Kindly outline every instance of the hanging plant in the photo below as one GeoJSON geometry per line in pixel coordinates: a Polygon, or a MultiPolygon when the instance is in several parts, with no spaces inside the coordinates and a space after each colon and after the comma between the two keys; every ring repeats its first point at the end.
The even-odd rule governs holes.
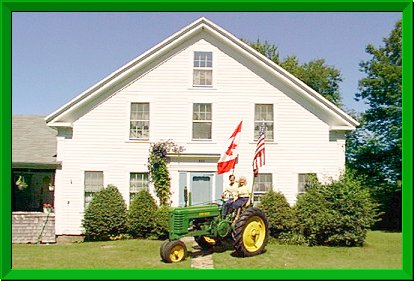
{"type": "Polygon", "coordinates": [[[167,153],[170,152],[179,153],[185,150],[183,147],[176,144],[171,140],[167,140],[151,144],[148,162],[149,179],[154,185],[155,191],[160,203],[160,206],[168,206],[171,193],[170,188],[170,179],[169,172],[167,166],[167,153]]]}
{"type": "Polygon", "coordinates": [[[16,186],[17,186],[19,190],[23,190],[28,187],[28,184],[24,181],[24,177],[20,175],[17,181],[16,182],[16,186]]]}

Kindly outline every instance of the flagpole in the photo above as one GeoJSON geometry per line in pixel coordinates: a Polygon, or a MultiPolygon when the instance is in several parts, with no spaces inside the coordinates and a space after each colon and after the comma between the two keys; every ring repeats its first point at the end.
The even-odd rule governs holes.
{"type": "MultiPolygon", "coordinates": [[[[252,186],[251,190],[250,199],[251,205],[253,204],[253,200],[254,186],[256,178],[256,175],[254,167],[254,162],[253,165],[253,175],[252,186]]],[[[264,145],[265,133],[265,123],[263,118],[262,122],[262,126],[259,130],[258,142],[261,137],[262,134],[263,136],[263,143],[264,145]]],[[[258,174],[258,166],[257,168],[257,176],[258,174]]],[[[256,151],[255,152],[256,154],[256,151]]]]}
{"type": "Polygon", "coordinates": [[[251,191],[250,196],[250,206],[254,207],[253,206],[253,202],[254,204],[253,199],[254,188],[255,178],[256,178],[253,173],[253,178],[251,191]]]}

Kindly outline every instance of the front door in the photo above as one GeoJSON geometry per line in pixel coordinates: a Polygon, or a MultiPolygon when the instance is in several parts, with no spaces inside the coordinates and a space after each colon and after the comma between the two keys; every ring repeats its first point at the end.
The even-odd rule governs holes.
{"type": "Polygon", "coordinates": [[[191,173],[190,178],[190,185],[191,197],[192,205],[198,205],[202,204],[209,203],[213,200],[212,196],[213,186],[213,179],[214,173],[191,173]]]}

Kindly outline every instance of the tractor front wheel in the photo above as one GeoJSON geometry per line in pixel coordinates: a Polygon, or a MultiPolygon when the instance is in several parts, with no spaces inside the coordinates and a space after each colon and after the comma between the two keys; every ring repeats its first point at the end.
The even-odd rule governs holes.
{"type": "Polygon", "coordinates": [[[174,263],[179,262],[183,260],[187,257],[187,249],[185,243],[180,240],[175,240],[173,241],[166,241],[161,245],[160,252],[162,260],[167,263],[174,263]]]}
{"type": "Polygon", "coordinates": [[[234,246],[235,250],[239,255],[243,257],[247,257],[257,255],[263,252],[266,245],[268,241],[268,223],[267,219],[265,215],[260,209],[256,208],[249,208],[241,214],[239,219],[237,220],[232,233],[234,241],[234,246]]]}

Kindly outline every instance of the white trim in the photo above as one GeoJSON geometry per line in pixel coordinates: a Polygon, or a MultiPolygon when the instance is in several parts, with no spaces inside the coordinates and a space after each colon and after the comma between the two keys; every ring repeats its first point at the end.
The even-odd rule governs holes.
{"type": "Polygon", "coordinates": [[[343,131],[341,130],[347,131],[349,130],[350,131],[355,129],[355,127],[343,126],[330,126],[329,129],[331,131],[343,131]]]}
{"type": "Polygon", "coordinates": [[[73,128],[73,123],[71,122],[52,122],[48,124],[48,126],[57,128],[60,127],[69,127],[73,128]]]}

